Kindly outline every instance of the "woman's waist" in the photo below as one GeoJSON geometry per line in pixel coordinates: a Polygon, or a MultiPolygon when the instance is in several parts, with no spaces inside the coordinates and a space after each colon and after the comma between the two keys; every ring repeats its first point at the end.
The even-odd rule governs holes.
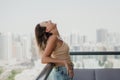
{"type": "Polygon", "coordinates": [[[65,67],[65,65],[60,63],[56,63],[55,66],[56,67],[62,66],[65,67]]]}
{"type": "MultiPolygon", "coordinates": [[[[55,66],[56,67],[62,66],[65,67],[65,65],[61,63],[56,63],[55,66]]],[[[68,64],[71,66],[74,66],[72,62],[70,61],[72,60],[68,60],[68,64]]]]}

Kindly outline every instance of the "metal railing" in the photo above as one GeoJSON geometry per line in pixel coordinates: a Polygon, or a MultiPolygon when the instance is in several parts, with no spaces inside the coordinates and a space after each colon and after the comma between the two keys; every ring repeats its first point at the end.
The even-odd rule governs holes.
{"type": "Polygon", "coordinates": [[[73,56],[82,56],[83,55],[87,56],[96,55],[94,56],[99,55],[120,55],[120,52],[70,52],[70,55],[73,56]]]}
{"type": "Polygon", "coordinates": [[[106,51],[108,52],[70,52],[70,55],[120,55],[120,50],[119,52],[117,51],[118,52],[108,51],[110,52],[106,51]]]}
{"type": "Polygon", "coordinates": [[[119,64],[120,60],[120,52],[116,51],[118,52],[108,51],[110,52],[107,51],[105,52],[70,52],[71,57],[73,62],[74,63],[76,68],[120,68],[120,62],[119,64]]]}

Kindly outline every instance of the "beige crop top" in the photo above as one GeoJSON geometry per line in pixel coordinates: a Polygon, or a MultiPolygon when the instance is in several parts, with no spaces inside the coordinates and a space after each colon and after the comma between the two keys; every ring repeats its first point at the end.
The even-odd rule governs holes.
{"type": "MultiPolygon", "coordinates": [[[[64,60],[62,59],[68,60],[68,62],[70,65],[74,65],[73,64],[71,61],[69,53],[69,47],[67,43],[65,43],[62,39],[63,42],[61,46],[60,47],[56,47],[52,54],[51,55],[52,58],[60,59],[64,60]]],[[[60,39],[59,36],[58,38],[60,39]]]]}

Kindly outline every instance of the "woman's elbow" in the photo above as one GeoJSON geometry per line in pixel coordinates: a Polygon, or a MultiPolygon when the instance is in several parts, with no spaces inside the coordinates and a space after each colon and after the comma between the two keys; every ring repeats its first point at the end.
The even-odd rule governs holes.
{"type": "Polygon", "coordinates": [[[42,57],[41,62],[42,64],[46,64],[47,63],[45,57],[42,57]]]}

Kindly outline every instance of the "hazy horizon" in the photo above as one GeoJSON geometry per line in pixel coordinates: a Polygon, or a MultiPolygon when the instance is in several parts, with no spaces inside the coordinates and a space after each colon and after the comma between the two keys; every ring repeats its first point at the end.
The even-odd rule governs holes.
{"type": "Polygon", "coordinates": [[[36,24],[42,21],[49,20],[53,20],[51,21],[56,22],[61,35],[73,33],[79,33],[82,35],[87,35],[89,39],[93,40],[96,37],[95,32],[96,34],[96,29],[102,28],[106,29],[111,32],[115,32],[119,33],[120,28],[120,22],[119,24],[120,18],[120,1],[118,0],[102,0],[98,1],[94,0],[71,0],[51,0],[53,1],[47,0],[0,0],[0,32],[4,32],[23,33],[32,33],[34,32],[34,28],[36,24]]]}

